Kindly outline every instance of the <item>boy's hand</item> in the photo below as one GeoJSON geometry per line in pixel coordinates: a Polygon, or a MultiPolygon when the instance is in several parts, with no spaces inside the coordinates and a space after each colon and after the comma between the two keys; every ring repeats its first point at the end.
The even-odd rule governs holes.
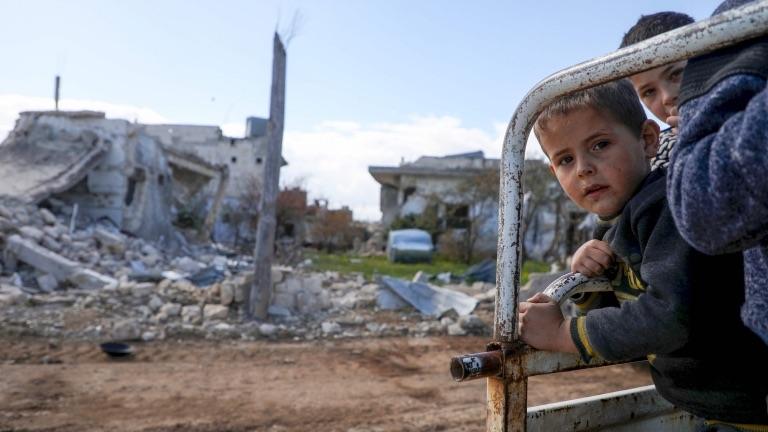
{"type": "Polygon", "coordinates": [[[528,301],[520,303],[518,320],[520,327],[520,338],[525,342],[535,348],[543,350],[578,353],[570,335],[570,319],[564,319],[558,304],[542,293],[538,293],[528,301]]]}
{"type": "Polygon", "coordinates": [[[680,117],[676,115],[672,116],[670,116],[666,118],[665,122],[670,126],[675,133],[677,133],[679,122],[680,117]]]}
{"type": "Polygon", "coordinates": [[[598,240],[590,240],[581,246],[574,254],[571,265],[571,270],[582,274],[588,277],[595,277],[603,274],[614,262],[614,255],[610,246],[606,242],[598,240]]]}

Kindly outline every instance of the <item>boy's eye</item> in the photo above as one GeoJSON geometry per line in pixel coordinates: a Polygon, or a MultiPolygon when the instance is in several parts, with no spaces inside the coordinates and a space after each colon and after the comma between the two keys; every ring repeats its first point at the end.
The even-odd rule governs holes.
{"type": "Polygon", "coordinates": [[[652,97],[655,93],[655,89],[646,89],[648,90],[644,90],[641,95],[642,98],[648,98],[652,97]]]}
{"type": "Polygon", "coordinates": [[[679,81],[682,77],[683,72],[684,68],[680,68],[673,70],[670,74],[670,80],[673,81],[679,81]]]}
{"type": "Polygon", "coordinates": [[[594,144],[592,148],[594,151],[598,151],[603,149],[604,148],[609,145],[609,142],[604,140],[605,141],[600,141],[594,144]]]}
{"type": "Polygon", "coordinates": [[[565,156],[558,161],[558,165],[563,166],[570,164],[573,160],[574,159],[570,156],[565,156]]]}

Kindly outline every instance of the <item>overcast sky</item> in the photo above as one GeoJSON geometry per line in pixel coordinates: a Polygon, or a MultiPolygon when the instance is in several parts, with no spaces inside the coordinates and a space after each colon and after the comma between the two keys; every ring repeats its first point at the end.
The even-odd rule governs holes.
{"type": "Polygon", "coordinates": [[[5,136],[21,110],[52,108],[54,75],[62,75],[62,108],[104,110],[108,116],[150,123],[164,122],[218,125],[230,136],[243,135],[246,116],[268,116],[273,30],[286,30],[297,10],[301,16],[300,27],[288,46],[287,106],[283,153],[289,164],[281,173],[283,184],[303,183],[312,197],[328,198],[332,207],[350,205],[359,219],[379,220],[378,185],[367,172],[368,165],[393,165],[425,155],[443,155],[483,149],[488,157],[499,157],[503,132],[518,103],[535,83],[559,69],[615,50],[624,32],[642,15],[668,9],[687,13],[698,20],[708,17],[720,0],[654,1],[540,1],[536,2],[416,0],[283,1],[273,0],[169,1],[0,0],[2,61],[0,68],[0,135],[5,136]]]}

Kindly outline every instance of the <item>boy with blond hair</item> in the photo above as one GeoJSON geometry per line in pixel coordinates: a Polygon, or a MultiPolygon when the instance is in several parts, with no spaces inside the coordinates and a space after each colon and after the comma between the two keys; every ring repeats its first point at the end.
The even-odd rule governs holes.
{"type": "Polygon", "coordinates": [[[614,305],[590,310],[584,317],[564,318],[557,304],[542,294],[520,304],[520,334],[523,341],[538,349],[579,353],[586,362],[594,358],[616,361],[648,357],[652,376],[660,394],[675,405],[703,419],[732,424],[768,425],[765,396],[768,384],[762,377],[768,360],[768,348],[739,320],[740,289],[734,289],[743,284],[741,258],[738,254],[708,256],[696,251],[683,240],[676,228],[666,201],[664,168],[651,171],[649,161],[656,154],[659,126],[647,118],[631,84],[624,79],[558,98],[537,119],[534,131],[550,163],[550,168],[567,195],[578,205],[611,225],[601,240],[586,242],[574,255],[572,270],[591,276],[611,273],[614,296],[614,305]]]}

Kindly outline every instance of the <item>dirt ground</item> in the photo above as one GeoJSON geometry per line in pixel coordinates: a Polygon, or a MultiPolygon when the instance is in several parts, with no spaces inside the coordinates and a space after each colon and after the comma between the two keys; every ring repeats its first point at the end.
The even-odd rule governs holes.
{"type": "MultiPolygon", "coordinates": [[[[301,342],[169,341],[137,344],[133,359],[118,361],[106,358],[95,343],[0,337],[0,431],[345,431],[483,431],[485,414],[485,380],[454,384],[449,375],[449,357],[482,350],[487,340],[479,337],[388,338],[301,342]]],[[[531,378],[529,382],[529,406],[649,384],[648,372],[634,366],[624,365],[531,378]]]]}

